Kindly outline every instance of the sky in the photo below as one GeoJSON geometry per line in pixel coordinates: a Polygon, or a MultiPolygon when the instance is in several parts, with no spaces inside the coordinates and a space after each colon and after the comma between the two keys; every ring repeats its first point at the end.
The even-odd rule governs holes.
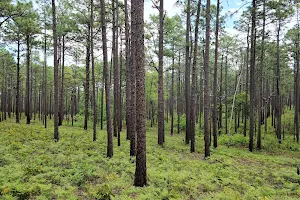
{"type": "MultiPolygon", "coordinates": [[[[235,13],[236,11],[236,14],[232,15],[232,17],[226,19],[225,30],[227,32],[232,35],[238,34],[237,30],[234,29],[234,21],[237,21],[239,17],[249,4],[243,2],[238,0],[221,0],[221,5],[222,9],[221,16],[230,13],[235,13]]],[[[164,0],[164,9],[169,17],[171,17],[177,14],[181,13],[182,8],[179,7],[174,4],[178,1],[176,0],[164,0]]],[[[153,4],[151,0],[145,0],[145,5],[144,16],[146,21],[149,21],[149,16],[152,14],[158,14],[158,10],[155,8],[153,8],[153,4]]],[[[212,4],[216,5],[217,4],[217,0],[212,0],[211,3],[212,4]]],[[[206,4],[206,0],[202,0],[202,4],[206,4]]]]}
{"type": "MultiPolygon", "coordinates": [[[[225,21],[225,31],[232,36],[236,35],[240,38],[244,38],[246,37],[246,33],[240,33],[236,30],[234,28],[234,21],[237,21],[241,15],[244,10],[249,6],[250,6],[250,0],[246,0],[241,1],[237,0],[221,0],[221,8],[222,6],[221,16],[228,15],[232,16],[231,17],[227,17],[225,21]]],[[[164,0],[164,9],[169,17],[182,13],[182,8],[176,5],[176,0],[164,0]]],[[[149,21],[151,13],[152,14],[158,14],[158,10],[157,9],[153,7],[153,3],[152,0],[145,0],[144,18],[146,22],[149,21]]],[[[67,56],[65,61],[66,65],[69,65],[74,63],[71,57],[67,56]]],[[[48,64],[53,66],[53,56],[48,56],[47,62],[48,64]]],[[[211,5],[216,5],[217,1],[218,0],[211,0],[211,5]]],[[[288,28],[292,27],[294,23],[288,23],[288,28]]],[[[98,57],[101,52],[99,52],[95,51],[95,54],[99,54],[94,56],[98,57]]],[[[44,53],[40,52],[41,60],[43,60],[43,54],[44,53]]],[[[202,0],[202,4],[206,5],[206,0],[202,0]]],[[[275,26],[272,28],[271,26],[271,29],[275,30],[275,26]]],[[[110,56],[110,53],[107,54],[110,56]]]]}

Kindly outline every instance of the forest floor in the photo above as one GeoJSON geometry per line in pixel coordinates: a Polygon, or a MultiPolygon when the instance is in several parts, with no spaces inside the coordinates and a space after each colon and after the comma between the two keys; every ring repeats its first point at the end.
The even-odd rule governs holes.
{"type": "Polygon", "coordinates": [[[300,145],[295,144],[291,136],[286,135],[284,142],[280,146],[273,134],[263,134],[263,151],[248,152],[248,138],[239,133],[231,135],[231,146],[227,147],[228,135],[221,135],[219,139],[219,147],[211,150],[211,156],[207,159],[203,159],[203,135],[196,137],[196,153],[189,153],[189,146],[185,145],[183,133],[170,136],[167,127],[164,147],[158,147],[157,142],[156,128],[147,128],[147,162],[148,186],[141,188],[132,186],[134,177],[135,159],[129,157],[129,143],[125,138],[125,130],[121,134],[121,147],[117,147],[115,138],[114,145],[114,156],[110,159],[106,158],[106,131],[98,131],[96,143],[92,141],[92,130],[85,131],[80,127],[71,127],[68,123],[60,128],[60,141],[56,143],[53,140],[53,126],[50,121],[49,128],[45,129],[39,121],[32,121],[31,125],[26,125],[24,120],[21,124],[15,124],[13,120],[0,123],[0,199],[136,199],[148,199],[152,200],[167,199],[280,199],[300,199],[300,175],[297,175],[297,165],[300,165],[300,145]]]}

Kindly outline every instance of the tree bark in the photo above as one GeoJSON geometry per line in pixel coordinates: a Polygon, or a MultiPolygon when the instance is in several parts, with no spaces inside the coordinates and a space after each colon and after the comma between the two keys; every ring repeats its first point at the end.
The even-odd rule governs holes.
{"type": "Polygon", "coordinates": [[[20,106],[20,41],[18,37],[17,52],[17,78],[16,95],[16,123],[20,123],[20,110],[19,112],[20,106]]]}
{"type": "Polygon", "coordinates": [[[58,99],[58,69],[57,50],[57,42],[56,23],[56,11],[55,0],[52,0],[52,19],[53,23],[52,27],[53,33],[53,39],[54,57],[54,140],[57,142],[59,140],[58,123],[58,108],[59,104],[58,99]]]}
{"type": "Polygon", "coordinates": [[[209,59],[210,51],[209,53],[210,47],[210,0],[207,0],[206,11],[206,37],[204,63],[204,131],[205,151],[205,157],[211,156],[210,155],[210,133],[209,122],[210,104],[210,99],[209,76],[210,70],[209,59]]]}
{"type": "Polygon", "coordinates": [[[219,29],[219,20],[220,4],[220,0],[217,0],[217,6],[216,21],[215,40],[215,54],[214,71],[213,90],[213,104],[212,121],[213,131],[213,135],[214,141],[213,139],[214,144],[214,148],[217,148],[217,117],[217,79],[218,61],[218,45],[219,39],[218,41],[219,29]]]}
{"type": "Polygon", "coordinates": [[[27,124],[30,124],[31,116],[31,107],[30,94],[31,96],[30,87],[30,36],[28,33],[26,36],[26,110],[27,124]]]}
{"type": "Polygon", "coordinates": [[[63,121],[64,115],[64,102],[63,104],[64,100],[64,71],[65,55],[65,35],[63,35],[62,38],[62,57],[61,74],[61,79],[60,96],[60,100],[59,117],[59,126],[61,126],[63,121]]]}
{"type": "Polygon", "coordinates": [[[159,145],[163,145],[164,141],[164,91],[163,84],[164,86],[163,79],[163,56],[164,52],[163,45],[164,32],[163,28],[164,24],[164,6],[163,8],[164,1],[160,0],[159,11],[159,58],[158,77],[158,143],[159,145]]]}
{"type": "Polygon", "coordinates": [[[90,39],[91,45],[91,51],[92,69],[92,98],[93,116],[93,141],[96,141],[97,138],[96,135],[97,115],[96,97],[95,78],[95,70],[94,53],[93,49],[94,47],[93,39],[94,35],[93,30],[94,18],[93,11],[94,7],[94,3],[93,0],[90,1],[91,5],[91,11],[90,15],[91,29],[90,33],[91,33],[90,39]]]}
{"type": "Polygon", "coordinates": [[[132,9],[133,27],[136,33],[135,36],[133,46],[136,50],[134,51],[135,55],[134,56],[133,67],[136,68],[136,85],[137,93],[136,97],[137,101],[136,109],[137,117],[137,124],[136,128],[137,134],[137,145],[136,166],[134,182],[134,185],[141,187],[147,185],[146,162],[146,109],[145,86],[145,78],[144,55],[144,0],[132,0],[132,9]]]}
{"type": "Polygon", "coordinates": [[[260,64],[259,75],[259,83],[258,102],[258,121],[257,140],[257,149],[261,149],[261,133],[262,115],[262,108],[263,104],[262,104],[263,86],[263,76],[264,50],[265,31],[265,8],[266,0],[263,0],[263,26],[262,33],[261,52],[260,64]]]}
{"type": "Polygon", "coordinates": [[[196,65],[198,49],[198,37],[200,18],[201,0],[198,0],[197,9],[197,13],[196,18],[194,42],[192,70],[192,86],[191,99],[191,103],[190,107],[191,109],[190,114],[191,112],[190,120],[191,118],[190,127],[191,132],[190,134],[190,138],[191,142],[190,147],[190,153],[195,152],[195,127],[196,103],[197,94],[196,81],[196,65]]]}
{"type": "Polygon", "coordinates": [[[125,52],[126,78],[126,133],[127,131],[126,139],[129,140],[130,138],[130,128],[131,116],[130,112],[131,98],[131,84],[130,79],[131,81],[130,74],[131,71],[130,66],[130,47],[129,30],[130,28],[128,16],[128,5],[127,0],[124,0],[125,14],[125,52]]]}
{"type": "Polygon", "coordinates": [[[190,10],[191,5],[189,4],[191,3],[190,0],[187,0],[187,6],[186,10],[187,14],[186,19],[186,44],[185,50],[186,48],[185,67],[185,99],[186,125],[186,132],[185,143],[188,144],[189,144],[190,140],[190,27],[191,23],[190,16],[191,15],[190,10]]]}
{"type": "Polygon", "coordinates": [[[256,25],[256,0],[252,0],[252,11],[251,38],[251,42],[250,69],[250,120],[249,139],[249,151],[253,151],[254,132],[255,120],[255,74],[255,48],[256,38],[255,40],[256,34],[255,35],[256,31],[255,32],[256,25]]]}
{"type": "Polygon", "coordinates": [[[100,0],[101,23],[102,33],[102,40],[103,60],[103,75],[105,78],[105,84],[106,104],[106,112],[107,132],[107,157],[112,157],[113,155],[113,139],[111,123],[110,106],[110,85],[108,69],[108,65],[107,48],[106,26],[105,13],[105,2],[104,0],[100,0]]]}
{"type": "Polygon", "coordinates": [[[280,84],[280,52],[279,45],[280,41],[279,41],[281,25],[281,21],[279,18],[278,23],[277,35],[277,39],[276,46],[277,44],[276,59],[276,104],[275,108],[276,122],[276,131],[278,142],[281,143],[281,103],[280,84]]]}
{"type": "Polygon", "coordinates": [[[88,107],[89,107],[89,95],[90,84],[89,86],[90,78],[90,35],[91,23],[89,20],[87,30],[87,36],[86,53],[86,72],[85,89],[85,107],[84,124],[84,130],[87,130],[88,126],[89,111],[88,107]]]}

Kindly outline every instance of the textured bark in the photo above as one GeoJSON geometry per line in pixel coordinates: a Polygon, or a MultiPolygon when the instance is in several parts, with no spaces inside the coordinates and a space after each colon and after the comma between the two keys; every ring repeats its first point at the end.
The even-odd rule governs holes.
{"type": "Polygon", "coordinates": [[[206,37],[204,63],[204,131],[205,151],[205,157],[211,156],[210,155],[210,130],[209,126],[210,102],[210,96],[209,79],[210,67],[209,63],[209,59],[210,51],[209,53],[210,43],[210,0],[207,0],[206,9],[206,37]]]}
{"type": "Polygon", "coordinates": [[[87,36],[86,53],[86,69],[85,86],[85,107],[84,124],[84,129],[87,130],[88,126],[89,111],[88,107],[89,107],[89,95],[90,83],[89,85],[90,79],[90,29],[91,25],[89,21],[88,23],[87,32],[87,36]]]}
{"type": "Polygon", "coordinates": [[[190,140],[190,45],[190,27],[191,23],[190,16],[191,15],[190,10],[191,5],[189,4],[191,3],[190,0],[187,0],[187,6],[186,10],[187,14],[186,19],[186,44],[185,50],[186,48],[185,67],[185,102],[186,122],[186,132],[185,143],[188,144],[190,140]]]}
{"type": "Polygon", "coordinates": [[[146,162],[146,109],[145,86],[145,75],[144,56],[145,58],[144,51],[144,0],[132,0],[132,9],[133,27],[136,33],[135,36],[134,48],[136,49],[133,63],[133,67],[136,68],[136,85],[137,93],[136,97],[137,101],[136,109],[137,117],[137,124],[136,128],[137,134],[137,145],[136,166],[134,182],[134,185],[141,187],[147,185],[146,162]]]}
{"type": "Polygon", "coordinates": [[[251,39],[251,44],[250,63],[250,120],[249,139],[249,149],[252,153],[253,149],[254,132],[255,120],[255,74],[255,46],[256,40],[255,42],[256,32],[255,30],[256,26],[256,0],[252,0],[252,12],[251,39]]]}
{"type": "Polygon", "coordinates": [[[133,15],[135,14],[133,10],[134,8],[134,4],[133,6],[131,2],[131,50],[130,64],[131,68],[131,81],[130,79],[131,85],[131,101],[130,112],[131,116],[130,123],[130,156],[135,156],[136,154],[136,105],[136,68],[133,66],[137,65],[135,64],[136,60],[135,55],[136,57],[136,47],[135,49],[136,43],[136,33],[136,23],[134,20],[133,15]]]}
{"type": "Polygon", "coordinates": [[[195,29],[195,34],[194,39],[195,37],[194,45],[192,71],[192,85],[191,100],[191,104],[190,108],[191,108],[190,114],[191,112],[190,120],[191,118],[190,127],[191,132],[190,135],[191,142],[190,147],[190,152],[195,152],[195,127],[196,103],[197,94],[196,81],[196,65],[198,49],[198,34],[199,30],[200,14],[201,4],[201,0],[198,0],[197,11],[195,29]]]}
{"type": "Polygon", "coordinates": [[[54,140],[57,141],[59,140],[58,123],[59,122],[58,115],[59,102],[58,99],[58,69],[57,50],[57,42],[56,23],[56,11],[55,0],[52,0],[52,19],[53,23],[52,27],[53,33],[53,39],[54,57],[54,140]]]}
{"type": "Polygon", "coordinates": [[[164,86],[163,79],[163,56],[164,52],[163,45],[163,41],[164,33],[163,29],[164,21],[164,9],[163,4],[164,4],[163,0],[160,0],[159,11],[159,53],[158,57],[159,57],[158,77],[158,143],[159,145],[163,145],[164,141],[164,93],[163,84],[164,86]]]}
{"type": "Polygon", "coordinates": [[[218,62],[218,48],[219,42],[218,38],[219,32],[219,20],[220,4],[220,0],[217,0],[217,6],[216,21],[215,40],[215,50],[214,71],[213,90],[213,105],[212,116],[212,120],[213,138],[214,148],[217,148],[217,117],[217,80],[218,62]]]}
{"type": "Polygon", "coordinates": [[[103,60],[103,75],[105,80],[105,84],[106,104],[106,113],[107,133],[107,157],[112,157],[113,155],[113,139],[111,123],[110,106],[110,85],[108,69],[108,65],[107,48],[106,26],[105,13],[105,2],[104,0],[100,0],[101,23],[102,33],[102,40],[103,60]]]}

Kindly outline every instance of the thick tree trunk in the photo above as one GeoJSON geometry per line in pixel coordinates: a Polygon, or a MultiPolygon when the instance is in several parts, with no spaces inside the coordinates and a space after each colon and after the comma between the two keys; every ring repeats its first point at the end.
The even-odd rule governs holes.
{"type": "Polygon", "coordinates": [[[139,186],[141,187],[147,185],[146,162],[146,109],[145,86],[145,78],[144,55],[144,0],[132,0],[132,8],[133,28],[136,32],[133,44],[134,49],[137,49],[133,52],[135,53],[134,58],[133,67],[136,68],[136,85],[137,93],[136,97],[137,101],[136,109],[137,117],[137,124],[136,128],[137,136],[137,145],[136,166],[134,182],[134,186],[139,186]]]}
{"type": "Polygon", "coordinates": [[[106,103],[106,113],[107,133],[107,157],[112,157],[113,155],[113,139],[111,123],[110,106],[110,85],[108,69],[107,47],[106,27],[105,12],[105,2],[104,0],[100,0],[101,20],[102,36],[102,40],[103,60],[103,75],[105,78],[105,83],[106,103]]]}
{"type": "Polygon", "coordinates": [[[86,71],[85,88],[85,107],[84,124],[84,128],[86,131],[88,127],[89,109],[89,97],[90,93],[89,92],[90,86],[89,81],[90,83],[90,33],[91,23],[89,20],[87,30],[87,36],[86,53],[86,71]]]}
{"type": "Polygon", "coordinates": [[[162,0],[160,0],[159,11],[159,19],[160,17],[159,26],[159,58],[158,77],[158,143],[159,145],[163,145],[164,141],[164,93],[163,84],[164,86],[163,79],[163,56],[164,52],[163,45],[163,41],[164,33],[163,29],[164,23],[164,6],[163,8],[164,1],[162,0]]]}
{"type": "Polygon", "coordinates": [[[209,53],[210,47],[210,0],[207,0],[206,11],[206,37],[204,63],[204,131],[205,151],[205,157],[211,156],[210,155],[210,132],[209,123],[210,105],[210,98],[209,79],[210,67],[209,63],[209,59],[210,51],[209,53]]]}
{"type": "Polygon", "coordinates": [[[186,122],[186,132],[185,143],[188,144],[189,144],[190,140],[190,27],[191,23],[190,14],[191,16],[190,9],[190,2],[191,4],[190,0],[187,0],[186,13],[187,11],[186,22],[186,46],[185,68],[185,102],[186,122]]]}

